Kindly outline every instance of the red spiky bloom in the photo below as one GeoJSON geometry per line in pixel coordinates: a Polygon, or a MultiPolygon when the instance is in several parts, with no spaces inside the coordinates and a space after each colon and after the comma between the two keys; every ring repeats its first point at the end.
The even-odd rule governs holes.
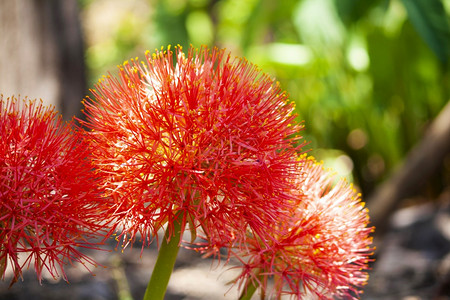
{"type": "Polygon", "coordinates": [[[262,286],[262,292],[277,295],[287,294],[297,299],[302,299],[308,295],[322,299],[334,299],[339,296],[345,299],[355,299],[360,293],[360,287],[364,285],[368,279],[367,270],[372,250],[370,246],[372,241],[369,235],[373,230],[367,226],[369,221],[368,212],[359,196],[344,179],[333,185],[334,178],[333,174],[325,170],[321,164],[317,163],[310,157],[301,164],[302,173],[298,182],[297,201],[289,219],[278,222],[274,227],[275,239],[264,243],[257,237],[250,235],[245,248],[241,248],[236,254],[243,263],[242,272],[238,280],[240,287],[246,289],[246,285],[253,283],[262,286]],[[273,278],[273,284],[269,286],[269,278],[273,278]]]}
{"type": "Polygon", "coordinates": [[[166,223],[171,226],[178,213],[183,213],[183,224],[187,223],[193,236],[200,235],[215,249],[230,245],[243,237],[248,227],[258,235],[265,235],[265,225],[279,218],[279,214],[287,210],[290,186],[289,180],[295,170],[296,154],[299,150],[297,134],[301,127],[293,124],[293,105],[275,82],[248,62],[226,55],[223,50],[202,48],[198,50],[190,48],[186,56],[178,46],[174,53],[169,47],[167,51],[158,51],[152,55],[146,54],[146,62],[138,63],[136,59],[121,66],[117,77],[105,76],[92,92],[95,97],[85,103],[88,121],[86,125],[92,129],[94,160],[104,179],[104,186],[108,195],[115,199],[115,214],[123,228],[122,235],[125,245],[139,232],[144,238],[144,243],[151,241],[153,235],[166,223]]]}
{"type": "Polygon", "coordinates": [[[44,107],[40,101],[18,101],[14,97],[4,100],[1,95],[0,105],[0,270],[3,279],[9,263],[14,275],[12,284],[22,276],[22,270],[33,264],[40,282],[43,269],[47,269],[53,277],[61,275],[67,280],[63,267],[67,263],[95,264],[92,260],[79,251],[78,247],[95,247],[88,239],[96,237],[102,227],[97,222],[101,217],[101,199],[97,187],[98,183],[93,174],[87,143],[81,131],[73,131],[70,123],[64,123],[53,109],[44,107]]]}

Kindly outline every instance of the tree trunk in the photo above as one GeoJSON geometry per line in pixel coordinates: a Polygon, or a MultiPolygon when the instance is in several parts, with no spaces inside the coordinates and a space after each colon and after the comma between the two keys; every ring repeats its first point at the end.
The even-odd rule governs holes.
{"type": "Polygon", "coordinates": [[[410,151],[403,164],[389,179],[378,187],[375,191],[367,200],[367,202],[372,223],[376,228],[376,234],[380,235],[384,233],[388,226],[389,218],[391,215],[400,204],[402,200],[417,193],[426,181],[442,164],[445,158],[450,152],[450,103],[449,101],[432,123],[422,140],[410,151]]]}
{"type": "Polygon", "coordinates": [[[81,106],[81,101],[86,94],[86,83],[83,45],[77,0],[58,1],[48,0],[5,0],[0,2],[0,91],[5,97],[14,96],[27,97],[31,99],[40,98],[47,104],[52,104],[60,111],[65,119],[69,119],[74,115],[80,116],[81,106]]]}

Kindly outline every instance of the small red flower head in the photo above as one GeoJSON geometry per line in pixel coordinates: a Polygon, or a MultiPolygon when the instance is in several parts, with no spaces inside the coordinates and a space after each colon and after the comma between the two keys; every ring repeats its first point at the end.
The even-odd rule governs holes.
{"type": "Polygon", "coordinates": [[[104,178],[104,186],[110,196],[116,200],[115,214],[122,223],[124,236],[134,238],[138,231],[144,236],[144,242],[167,222],[170,226],[177,214],[181,212],[194,237],[198,234],[205,237],[213,247],[227,246],[245,235],[247,227],[259,234],[264,234],[264,225],[276,219],[286,206],[290,179],[295,170],[296,154],[299,150],[297,134],[301,127],[293,124],[293,105],[289,103],[287,97],[271,79],[246,61],[232,58],[221,50],[190,49],[186,56],[178,46],[175,53],[169,50],[146,55],[147,61],[141,65],[135,60],[120,66],[119,77],[106,76],[93,91],[94,99],[85,103],[88,120],[86,125],[92,129],[94,160],[104,178]]]}
{"type": "Polygon", "coordinates": [[[269,292],[277,295],[288,294],[300,299],[308,295],[314,295],[320,299],[332,299],[337,296],[347,299],[354,299],[360,293],[359,288],[366,283],[368,276],[366,272],[372,250],[370,246],[372,241],[369,235],[374,229],[367,227],[369,219],[367,210],[354,189],[343,180],[333,185],[333,175],[328,171],[324,170],[322,165],[315,162],[313,158],[308,158],[302,163],[302,173],[298,182],[298,195],[295,207],[288,219],[278,222],[274,227],[276,239],[269,241],[269,245],[263,243],[252,235],[247,241],[246,248],[237,253],[238,257],[243,261],[243,270],[238,280],[241,286],[252,282],[258,282],[262,287],[264,292],[269,292]],[[274,278],[273,290],[268,290],[268,278],[274,278]]]}
{"type": "Polygon", "coordinates": [[[92,166],[88,158],[90,152],[81,132],[71,130],[71,123],[65,125],[53,109],[44,107],[41,103],[34,101],[24,102],[11,98],[4,100],[2,95],[0,101],[0,262],[0,274],[4,278],[8,263],[14,274],[13,283],[22,275],[22,269],[33,263],[39,281],[43,269],[47,269],[54,278],[60,273],[67,280],[63,268],[64,264],[76,262],[93,264],[92,260],[77,250],[77,247],[95,247],[87,239],[95,236],[100,227],[97,221],[101,217],[100,202],[100,193],[96,191],[98,183],[93,175],[92,166]]]}

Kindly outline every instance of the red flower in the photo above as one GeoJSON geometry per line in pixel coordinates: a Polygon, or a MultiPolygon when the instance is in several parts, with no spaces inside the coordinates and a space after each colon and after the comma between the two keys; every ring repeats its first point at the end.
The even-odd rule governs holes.
{"type": "Polygon", "coordinates": [[[245,248],[240,249],[236,254],[243,263],[243,271],[238,279],[241,287],[252,282],[262,286],[263,291],[275,294],[278,298],[281,294],[289,294],[300,299],[307,295],[314,295],[322,299],[332,299],[337,296],[347,299],[354,299],[359,293],[359,288],[366,283],[368,276],[366,272],[372,249],[370,248],[371,240],[369,236],[373,229],[366,227],[369,221],[368,212],[352,187],[342,180],[333,186],[333,176],[310,157],[302,164],[302,174],[298,182],[299,190],[295,209],[287,220],[280,221],[275,225],[276,239],[264,244],[261,240],[250,235],[245,248]],[[268,285],[269,277],[274,279],[273,290],[269,290],[268,285]]]}
{"type": "Polygon", "coordinates": [[[207,239],[212,248],[230,245],[244,238],[247,226],[258,235],[265,235],[265,225],[278,219],[280,214],[287,210],[290,186],[290,179],[295,171],[296,157],[299,150],[298,138],[293,136],[302,128],[293,124],[293,104],[289,103],[286,95],[270,78],[248,62],[232,58],[221,50],[202,48],[198,50],[191,48],[186,56],[179,46],[175,55],[170,49],[146,56],[148,62],[141,65],[135,60],[121,66],[118,77],[107,76],[100,81],[93,93],[95,99],[85,103],[88,120],[86,125],[92,129],[94,159],[104,179],[104,185],[108,195],[115,199],[115,214],[123,229],[124,247],[139,231],[146,242],[150,242],[154,234],[167,222],[171,226],[178,213],[182,213],[184,224],[188,224],[193,236],[198,234],[207,239]]]}
{"type": "Polygon", "coordinates": [[[95,247],[87,238],[97,237],[97,232],[101,227],[97,221],[101,217],[100,202],[100,193],[96,191],[97,181],[93,175],[92,166],[88,160],[89,150],[81,132],[73,132],[69,124],[64,124],[53,109],[44,107],[41,103],[34,101],[20,103],[14,98],[3,99],[3,95],[0,99],[0,232],[0,274],[4,278],[8,263],[14,272],[13,284],[22,274],[22,269],[33,264],[40,282],[42,270],[47,269],[55,278],[60,272],[67,281],[63,268],[64,264],[76,262],[94,264],[94,262],[79,251],[78,247],[95,247]],[[19,257],[25,259],[19,261],[19,257]]]}

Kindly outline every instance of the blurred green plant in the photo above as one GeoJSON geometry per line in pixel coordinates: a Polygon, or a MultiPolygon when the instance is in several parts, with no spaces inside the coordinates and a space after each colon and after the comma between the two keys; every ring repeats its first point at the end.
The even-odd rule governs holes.
{"type": "MultiPolygon", "coordinates": [[[[358,184],[364,193],[369,193],[377,183],[388,175],[421,137],[428,124],[446,103],[450,97],[450,84],[449,61],[450,55],[449,0],[288,0],[282,1],[260,0],[139,0],[127,1],[81,0],[87,41],[87,62],[92,81],[129,57],[170,44],[183,46],[204,44],[227,48],[237,55],[242,55],[279,80],[292,99],[296,101],[299,118],[305,121],[306,129],[302,134],[311,142],[311,148],[323,148],[311,154],[335,167],[358,184]],[[100,15],[111,11],[112,23],[102,24],[100,15]]],[[[437,182],[436,190],[448,183],[437,182]]]]}

